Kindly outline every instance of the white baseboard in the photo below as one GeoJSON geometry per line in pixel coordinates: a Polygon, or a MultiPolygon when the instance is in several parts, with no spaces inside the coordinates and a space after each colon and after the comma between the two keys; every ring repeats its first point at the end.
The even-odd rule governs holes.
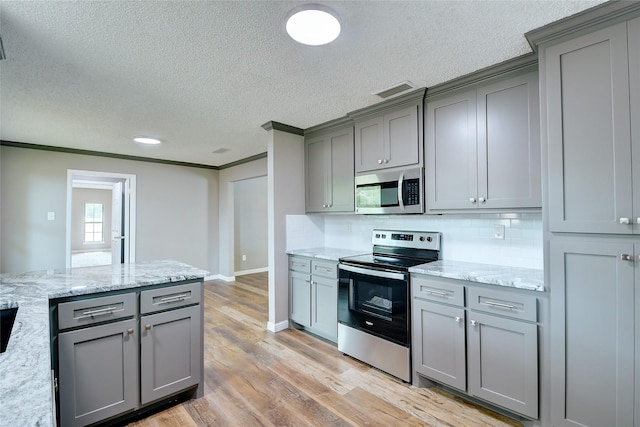
{"type": "Polygon", "coordinates": [[[219,275],[212,275],[204,277],[204,281],[215,280],[221,280],[229,282],[234,281],[235,281],[235,276],[225,276],[221,275],[217,274],[219,275]]]}
{"type": "Polygon", "coordinates": [[[289,322],[290,321],[286,320],[281,322],[275,323],[269,321],[267,324],[267,329],[272,332],[279,332],[281,331],[289,328],[289,322]]]}
{"type": "Polygon", "coordinates": [[[238,271],[235,272],[235,276],[239,276],[243,275],[259,273],[268,271],[268,267],[264,267],[262,268],[252,269],[248,270],[238,271]]]}

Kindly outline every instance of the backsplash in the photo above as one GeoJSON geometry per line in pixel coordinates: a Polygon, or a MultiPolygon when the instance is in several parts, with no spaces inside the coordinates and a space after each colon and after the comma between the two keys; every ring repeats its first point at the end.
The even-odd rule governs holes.
{"type": "Polygon", "coordinates": [[[351,215],[287,215],[287,250],[317,247],[329,247],[349,249],[366,252],[371,252],[371,231],[376,228],[424,231],[438,231],[442,233],[441,259],[474,262],[519,267],[543,269],[543,246],[541,213],[527,213],[525,214],[472,214],[439,216],[435,215],[401,215],[379,216],[351,215]],[[496,226],[504,226],[504,239],[496,239],[496,226]]]}

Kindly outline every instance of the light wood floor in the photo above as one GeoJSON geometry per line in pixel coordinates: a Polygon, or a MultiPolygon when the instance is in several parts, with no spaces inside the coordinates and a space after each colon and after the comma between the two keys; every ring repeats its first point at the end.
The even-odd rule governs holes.
{"type": "Polygon", "coordinates": [[[517,422],[463,401],[439,390],[413,387],[340,353],[336,346],[300,331],[291,329],[274,334],[265,330],[268,318],[267,273],[239,276],[236,282],[205,281],[205,394],[203,398],[182,403],[129,425],[131,427],[176,426],[446,426],[454,427],[475,426],[497,427],[520,426],[517,422]]]}

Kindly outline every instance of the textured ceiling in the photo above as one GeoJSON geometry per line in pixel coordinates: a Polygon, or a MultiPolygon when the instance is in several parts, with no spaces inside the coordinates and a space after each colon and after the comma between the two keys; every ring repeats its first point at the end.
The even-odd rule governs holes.
{"type": "Polygon", "coordinates": [[[284,32],[285,18],[291,8],[305,2],[291,1],[76,1],[0,1],[0,33],[8,59],[0,61],[0,139],[7,141],[83,149],[219,166],[265,152],[267,135],[260,125],[272,120],[304,129],[381,101],[371,94],[409,79],[417,87],[428,87],[531,51],[523,33],[601,3],[597,1],[322,1],[338,12],[344,27],[337,41],[327,46],[313,47],[296,44],[284,32]],[[165,142],[160,146],[142,146],[132,142],[133,136],[156,136],[165,142]],[[222,147],[230,150],[219,155],[212,152],[222,147]]]}

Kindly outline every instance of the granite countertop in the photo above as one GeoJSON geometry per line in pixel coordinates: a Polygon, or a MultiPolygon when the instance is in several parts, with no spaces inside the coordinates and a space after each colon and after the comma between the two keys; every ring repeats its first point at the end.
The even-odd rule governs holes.
{"type": "Polygon", "coordinates": [[[336,261],[343,257],[353,256],[368,253],[366,250],[349,250],[336,248],[324,247],[318,247],[314,248],[292,250],[288,250],[287,254],[291,255],[304,256],[314,258],[336,261]]]}
{"type": "Polygon", "coordinates": [[[416,273],[481,283],[534,291],[544,292],[544,277],[543,270],[539,269],[535,269],[484,264],[444,260],[440,260],[431,263],[423,264],[413,267],[408,270],[412,273],[416,273]]]}
{"type": "Polygon", "coordinates": [[[33,272],[20,274],[0,274],[0,308],[19,307],[6,352],[0,355],[0,426],[53,426],[53,411],[51,377],[49,313],[49,299],[84,295],[194,279],[203,279],[209,272],[175,261],[166,260],[140,263],[33,272]]]}

